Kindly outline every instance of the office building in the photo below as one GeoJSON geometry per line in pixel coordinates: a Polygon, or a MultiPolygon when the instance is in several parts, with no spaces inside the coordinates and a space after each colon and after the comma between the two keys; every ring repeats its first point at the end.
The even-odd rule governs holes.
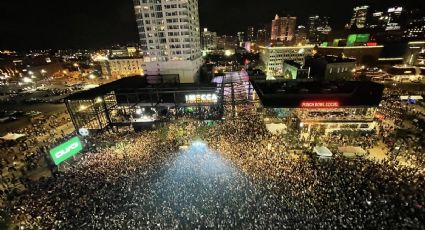
{"type": "Polygon", "coordinates": [[[295,40],[295,35],[296,17],[289,17],[291,16],[284,17],[280,17],[276,15],[274,20],[272,20],[271,41],[291,42],[295,40]]]}
{"type": "Polygon", "coordinates": [[[296,36],[296,44],[300,44],[303,45],[307,43],[308,37],[308,32],[306,27],[302,25],[300,25],[297,27],[296,36]]]}
{"type": "Polygon", "coordinates": [[[237,42],[240,43],[244,42],[245,40],[245,32],[237,32],[237,42]]]}
{"type": "Polygon", "coordinates": [[[425,17],[422,17],[422,18],[411,20],[410,21],[405,31],[403,37],[416,40],[421,40],[425,39],[425,17]]]}
{"type": "Polygon", "coordinates": [[[257,42],[262,43],[260,44],[264,44],[267,43],[270,39],[270,37],[269,30],[268,31],[266,27],[264,27],[262,28],[257,31],[257,42]]]}
{"type": "Polygon", "coordinates": [[[301,64],[292,60],[284,60],[283,67],[283,74],[282,79],[291,80],[295,80],[310,79],[310,69],[305,67],[304,64],[301,64]]]}
{"type": "Polygon", "coordinates": [[[255,28],[251,26],[249,28],[248,26],[247,33],[247,41],[256,41],[257,39],[255,35],[256,35],[255,32],[255,28]]]}
{"type": "Polygon", "coordinates": [[[109,58],[100,62],[101,69],[102,75],[118,79],[124,77],[140,75],[144,75],[144,71],[145,65],[142,57],[109,57],[109,58]]]}
{"type": "Polygon", "coordinates": [[[199,69],[202,63],[200,45],[200,37],[198,6],[198,0],[153,1],[139,0],[134,0],[134,5],[140,40],[140,44],[145,57],[146,69],[146,73],[150,75],[165,74],[179,74],[181,82],[186,83],[195,82],[199,73],[199,69]]]}
{"type": "Polygon", "coordinates": [[[262,63],[262,68],[264,72],[266,72],[268,79],[275,79],[275,77],[283,76],[283,66],[284,60],[292,60],[303,65],[305,56],[310,55],[314,47],[315,46],[309,45],[304,46],[290,46],[270,47],[266,47],[262,46],[259,48],[260,54],[260,63],[262,63]]]}
{"type": "Polygon", "coordinates": [[[208,29],[206,28],[204,28],[202,33],[201,34],[201,42],[202,50],[213,50],[217,49],[217,39],[218,41],[217,33],[215,32],[208,31],[208,29]]]}
{"type": "Polygon", "coordinates": [[[329,17],[322,17],[318,15],[314,15],[309,17],[308,32],[308,38],[310,42],[315,43],[319,43],[325,40],[327,36],[332,30],[329,24],[329,17]]]}
{"type": "Polygon", "coordinates": [[[119,47],[109,50],[109,56],[114,58],[117,57],[117,58],[122,57],[139,57],[141,56],[137,48],[135,47],[119,47]]]}
{"type": "Polygon", "coordinates": [[[387,14],[381,11],[377,11],[372,14],[368,27],[372,29],[378,29],[380,30],[385,29],[389,18],[387,14]]]}
{"type": "Polygon", "coordinates": [[[352,58],[356,60],[356,64],[360,65],[364,65],[371,66],[378,64],[378,60],[380,57],[384,46],[380,45],[373,46],[357,46],[335,47],[324,47],[322,46],[318,47],[318,54],[324,56],[332,55],[335,56],[339,56],[342,54],[348,58],[352,58]]]}
{"type": "Polygon", "coordinates": [[[388,19],[387,24],[385,30],[388,31],[397,31],[401,30],[401,16],[403,12],[403,8],[401,7],[392,7],[387,10],[388,15],[388,19]]]}
{"type": "Polygon", "coordinates": [[[355,24],[356,28],[360,28],[359,29],[365,28],[367,22],[367,18],[368,14],[369,6],[365,5],[366,6],[359,6],[354,8],[353,11],[353,15],[350,21],[346,26],[347,29],[349,29],[353,27],[355,24]]]}
{"type": "Polygon", "coordinates": [[[356,60],[352,58],[347,58],[335,56],[329,56],[331,55],[325,56],[316,55],[314,56],[305,56],[305,64],[304,68],[310,69],[310,76],[314,79],[321,81],[328,81],[332,80],[334,81],[349,80],[353,80],[353,69],[355,69],[356,64],[356,60]]]}
{"type": "Polygon", "coordinates": [[[217,45],[217,49],[222,50],[233,50],[233,53],[236,48],[238,42],[236,37],[234,36],[222,35],[224,36],[219,37],[218,40],[217,45]]]}
{"type": "Polygon", "coordinates": [[[415,9],[417,10],[412,10],[405,12],[405,18],[407,18],[408,19],[406,23],[405,28],[403,28],[403,37],[408,39],[411,40],[424,40],[425,38],[425,16],[423,15],[423,11],[419,9],[415,9]]]}

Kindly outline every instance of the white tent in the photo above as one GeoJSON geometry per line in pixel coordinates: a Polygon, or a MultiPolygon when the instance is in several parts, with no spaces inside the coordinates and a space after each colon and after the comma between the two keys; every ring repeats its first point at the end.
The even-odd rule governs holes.
{"type": "Polygon", "coordinates": [[[332,157],[333,155],[332,153],[327,147],[323,146],[316,146],[315,148],[314,146],[313,152],[315,153],[320,157],[332,157]]]}
{"type": "Polygon", "coordinates": [[[342,147],[338,147],[338,151],[342,153],[343,155],[347,157],[362,156],[366,155],[366,151],[362,148],[361,147],[349,146],[346,146],[342,147]]]}
{"type": "Polygon", "coordinates": [[[23,134],[9,133],[5,135],[6,136],[0,137],[0,139],[2,139],[8,141],[14,141],[27,135],[23,134]]]}
{"type": "Polygon", "coordinates": [[[272,124],[266,124],[266,127],[269,132],[273,134],[281,133],[284,134],[286,133],[287,127],[285,124],[277,123],[279,124],[275,123],[270,123],[272,124]]]}

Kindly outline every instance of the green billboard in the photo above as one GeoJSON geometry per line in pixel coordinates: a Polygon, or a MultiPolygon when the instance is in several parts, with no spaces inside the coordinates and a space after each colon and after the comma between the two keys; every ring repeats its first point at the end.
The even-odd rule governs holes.
{"type": "Polygon", "coordinates": [[[350,34],[347,39],[347,46],[354,46],[354,42],[355,43],[357,38],[357,34],[350,34]]]}
{"type": "Polygon", "coordinates": [[[68,141],[54,148],[49,151],[51,157],[55,164],[56,165],[58,165],[69,158],[73,156],[82,150],[82,144],[79,138],[80,137],[74,137],[68,141]]]}
{"type": "Polygon", "coordinates": [[[347,46],[354,46],[356,42],[357,43],[367,43],[369,41],[370,35],[371,34],[350,34],[347,39],[347,46]]]}

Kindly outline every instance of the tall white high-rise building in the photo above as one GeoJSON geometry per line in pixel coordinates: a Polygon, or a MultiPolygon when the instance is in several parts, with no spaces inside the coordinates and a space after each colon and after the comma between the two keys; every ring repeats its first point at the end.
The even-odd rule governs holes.
{"type": "Polygon", "coordinates": [[[141,48],[142,49],[146,66],[145,73],[149,75],[164,74],[179,74],[181,83],[186,83],[196,82],[202,62],[200,44],[200,32],[198,8],[198,0],[134,0],[134,5],[140,40],[141,48]]]}

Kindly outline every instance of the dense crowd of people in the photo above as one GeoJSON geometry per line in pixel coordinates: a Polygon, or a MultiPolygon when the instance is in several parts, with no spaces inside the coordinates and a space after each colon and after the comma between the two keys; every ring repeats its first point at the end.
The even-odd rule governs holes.
{"type": "Polygon", "coordinates": [[[14,132],[26,135],[22,138],[17,140],[13,143],[5,142],[0,143],[2,151],[0,158],[0,168],[3,169],[2,176],[0,182],[0,194],[2,200],[6,200],[13,196],[17,193],[25,189],[26,181],[25,175],[30,171],[37,168],[46,156],[46,152],[55,144],[68,137],[62,129],[60,133],[55,133],[58,128],[70,123],[70,118],[64,113],[59,113],[61,114],[42,115],[32,118],[30,124],[22,129],[14,130],[14,132]]]}
{"type": "MultiPolygon", "coordinates": [[[[425,183],[423,173],[416,168],[408,168],[396,165],[389,161],[377,162],[359,158],[348,159],[338,155],[328,160],[320,160],[312,157],[310,147],[295,142],[282,135],[269,133],[260,117],[248,109],[238,112],[238,118],[210,123],[199,121],[176,121],[154,131],[144,131],[140,134],[125,130],[118,133],[103,133],[87,139],[87,147],[81,158],[70,164],[69,169],[37,183],[28,183],[28,192],[15,201],[10,211],[14,222],[27,229],[189,229],[206,227],[223,229],[232,228],[255,229],[261,228],[316,229],[346,228],[351,229],[425,229],[425,183]],[[212,151],[201,154],[202,148],[195,147],[179,153],[178,148],[198,140],[205,141],[212,151]],[[304,154],[295,156],[289,152],[297,145],[301,147],[304,154]]],[[[365,146],[372,144],[377,135],[361,139],[365,146]]],[[[332,138],[341,142],[348,141],[343,134],[335,134],[332,138]]]]}
{"type": "MultiPolygon", "coordinates": [[[[254,119],[251,115],[216,127],[218,130],[207,135],[213,139],[209,142],[245,172],[258,178],[267,178],[279,184],[286,194],[291,194],[293,198],[305,205],[302,209],[306,218],[300,222],[309,229],[320,227],[329,229],[333,226],[340,226],[351,229],[390,228],[394,229],[417,228],[424,228],[425,203],[423,174],[414,169],[398,167],[389,162],[378,163],[368,160],[359,158],[354,161],[338,156],[329,161],[302,160],[298,161],[286,157],[288,146],[266,131],[262,125],[260,119],[254,119]]],[[[365,137],[365,143],[369,142],[372,138],[365,137]]]]}

